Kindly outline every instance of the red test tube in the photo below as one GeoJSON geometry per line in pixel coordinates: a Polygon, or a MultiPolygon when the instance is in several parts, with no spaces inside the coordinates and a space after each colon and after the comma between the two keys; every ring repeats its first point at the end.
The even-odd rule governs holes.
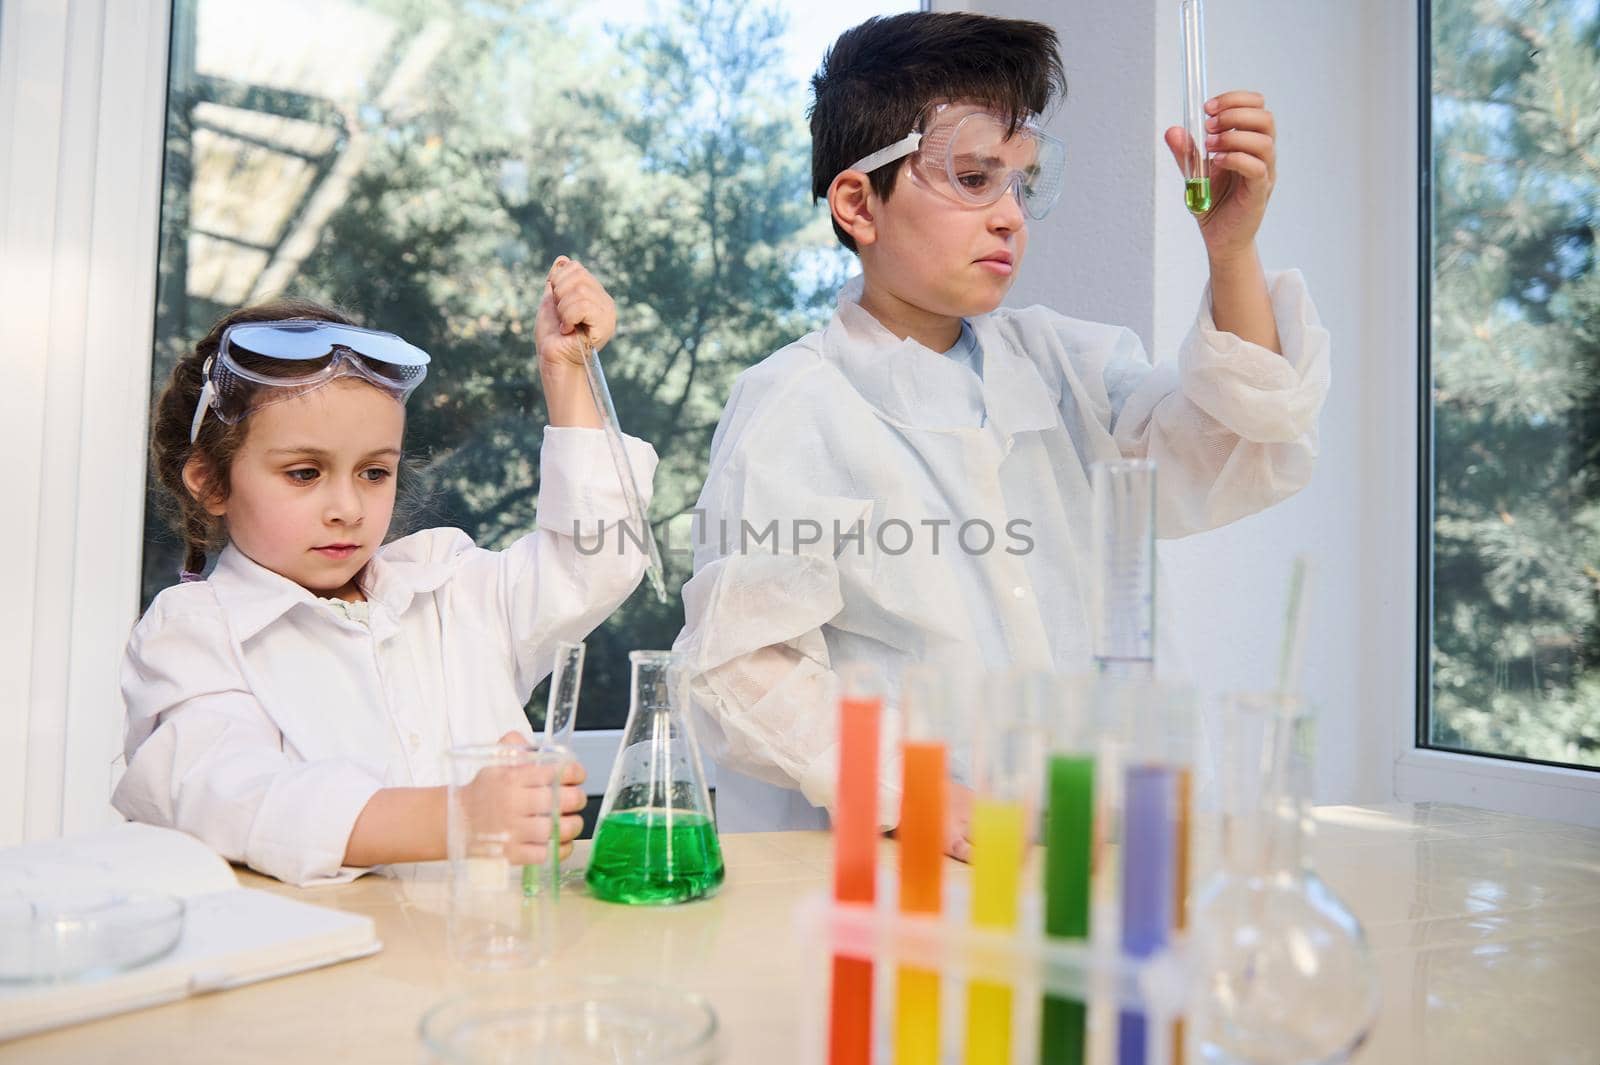
{"type": "MultiPolygon", "coordinates": [[[[839,704],[839,762],[833,823],[835,852],[834,888],[836,902],[871,905],[875,899],[876,868],[879,845],[878,806],[878,771],[883,697],[877,675],[867,670],[850,670],[842,677],[839,704]]],[[[833,960],[829,1046],[829,1065],[871,1065],[873,963],[867,960],[836,955],[833,960]]]]}

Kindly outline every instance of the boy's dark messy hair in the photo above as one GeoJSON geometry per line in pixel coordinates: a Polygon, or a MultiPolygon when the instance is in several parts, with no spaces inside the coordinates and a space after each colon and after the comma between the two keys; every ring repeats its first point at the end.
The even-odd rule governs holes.
{"type": "MultiPolygon", "coordinates": [[[[824,199],[834,178],[859,159],[897,141],[911,131],[924,106],[935,101],[973,101],[987,106],[1015,127],[1032,114],[1045,112],[1052,102],[1065,96],[1066,84],[1055,31],[1042,23],[960,12],[935,13],[917,12],[869,19],[838,37],[812,79],[813,101],[809,114],[812,139],[812,185],[814,200],[824,199]]],[[[869,177],[874,191],[885,200],[893,190],[902,160],[874,171],[869,177]]],[[[839,242],[855,252],[855,241],[833,222],[839,242]]]]}

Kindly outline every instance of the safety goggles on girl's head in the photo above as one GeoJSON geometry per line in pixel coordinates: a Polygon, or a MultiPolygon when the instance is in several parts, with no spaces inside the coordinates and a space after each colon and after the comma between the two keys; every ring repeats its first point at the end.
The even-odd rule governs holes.
{"type": "Polygon", "coordinates": [[[217,354],[205,362],[205,379],[191,426],[190,443],[195,441],[208,409],[227,424],[234,424],[258,408],[303,395],[342,377],[360,377],[404,402],[425,377],[429,355],[393,334],[317,320],[293,319],[233,324],[223,332],[217,354]]]}
{"type": "Polygon", "coordinates": [[[898,142],[864,157],[848,169],[869,173],[904,157],[915,155],[916,170],[936,187],[947,185],[957,200],[970,205],[988,205],[996,202],[1009,190],[1015,187],[1020,202],[1031,218],[1042,219],[1059,199],[1064,183],[1065,143],[1043,132],[1035,117],[1012,129],[1002,117],[971,105],[935,104],[925,109],[916,129],[898,142]]]}

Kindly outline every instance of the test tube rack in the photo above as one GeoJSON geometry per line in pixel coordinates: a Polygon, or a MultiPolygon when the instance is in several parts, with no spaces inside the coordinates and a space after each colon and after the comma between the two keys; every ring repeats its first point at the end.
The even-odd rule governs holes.
{"type": "MultiPolygon", "coordinates": [[[[808,898],[796,909],[796,931],[809,948],[806,1009],[801,1060],[809,1065],[844,1065],[830,1059],[829,1022],[836,1005],[830,978],[836,958],[872,964],[873,1010],[870,1045],[856,1061],[865,1065],[924,1065],[897,1053],[894,1043],[895,979],[903,967],[937,973],[940,979],[940,1052],[925,1065],[965,1065],[978,1062],[1014,1065],[1118,1062],[1114,1037],[1120,1012],[1134,1011],[1147,1017],[1151,1034],[1142,1065],[1180,1065],[1184,1057],[1174,1037],[1187,1000],[1191,967],[1180,936],[1167,948],[1142,959],[1122,954],[1110,935],[1080,941],[1044,935],[1038,891],[1024,893],[1018,929],[1000,933],[971,924],[965,884],[949,884],[942,915],[907,914],[897,910],[895,874],[886,869],[878,875],[877,904],[841,903],[825,892],[808,898]],[[968,1046],[966,1010],[969,988],[979,982],[1011,989],[1010,1048],[968,1046]],[[1091,1029],[1082,1047],[1055,1054],[1040,1041],[1045,998],[1085,1004],[1091,1029]]],[[[1114,914],[1101,926],[1115,929],[1114,914]]]]}

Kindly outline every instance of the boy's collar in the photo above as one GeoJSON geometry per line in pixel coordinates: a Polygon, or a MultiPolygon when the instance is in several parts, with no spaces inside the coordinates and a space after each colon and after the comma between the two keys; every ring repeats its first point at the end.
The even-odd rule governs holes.
{"type": "Polygon", "coordinates": [[[861,395],[888,418],[901,425],[937,431],[974,430],[984,419],[1007,440],[1018,432],[1042,430],[1061,423],[1052,395],[1030,359],[1012,349],[988,314],[968,319],[984,359],[984,373],[981,380],[964,366],[910,338],[899,339],[859,304],[863,283],[858,274],[840,289],[836,314],[823,332],[823,350],[861,395]]]}

